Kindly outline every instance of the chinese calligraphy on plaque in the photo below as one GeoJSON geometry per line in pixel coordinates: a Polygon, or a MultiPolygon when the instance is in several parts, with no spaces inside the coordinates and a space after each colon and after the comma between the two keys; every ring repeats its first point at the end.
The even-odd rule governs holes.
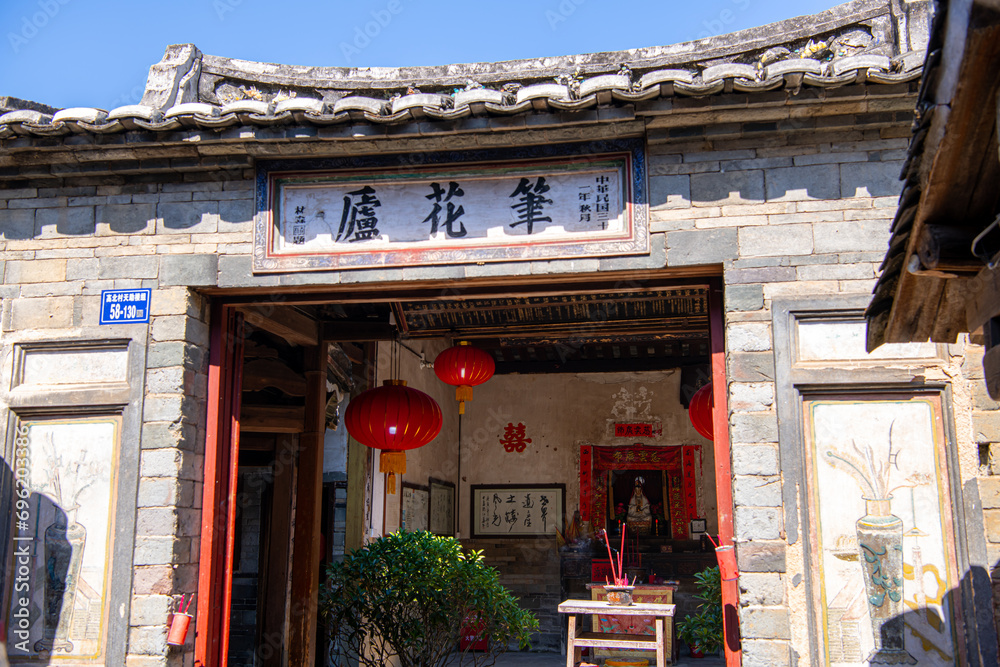
{"type": "Polygon", "coordinates": [[[429,169],[415,168],[341,172],[268,172],[267,211],[259,220],[255,244],[255,270],[348,268],[452,262],[511,261],[565,257],[641,254],[649,251],[644,182],[633,168],[634,154],[626,153],[494,164],[458,165],[429,169]]]}
{"type": "Polygon", "coordinates": [[[564,485],[525,485],[515,486],[499,485],[495,486],[473,485],[472,490],[472,536],[511,537],[540,537],[554,535],[556,527],[562,531],[562,517],[564,512],[565,490],[564,485]]]}

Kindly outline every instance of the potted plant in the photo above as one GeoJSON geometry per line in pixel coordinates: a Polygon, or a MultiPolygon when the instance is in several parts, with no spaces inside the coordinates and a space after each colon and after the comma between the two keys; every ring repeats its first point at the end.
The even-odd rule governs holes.
{"type": "Polygon", "coordinates": [[[721,650],[724,641],[723,626],[723,615],[720,571],[717,565],[696,573],[695,578],[698,591],[694,596],[701,601],[697,613],[688,615],[677,624],[678,635],[691,649],[692,657],[701,657],[705,653],[713,654],[721,650]]]}
{"type": "Polygon", "coordinates": [[[464,551],[456,539],[422,532],[400,531],[378,539],[346,556],[343,562],[330,564],[320,595],[320,609],[330,641],[340,655],[363,667],[382,667],[395,661],[402,667],[437,667],[457,660],[458,664],[489,665],[512,644],[528,649],[530,633],[538,628],[538,620],[529,612],[520,608],[512,594],[499,583],[497,571],[485,565],[480,551],[464,551]],[[486,651],[475,654],[469,649],[487,639],[486,651]],[[454,651],[460,642],[468,649],[457,656],[454,651]]]}

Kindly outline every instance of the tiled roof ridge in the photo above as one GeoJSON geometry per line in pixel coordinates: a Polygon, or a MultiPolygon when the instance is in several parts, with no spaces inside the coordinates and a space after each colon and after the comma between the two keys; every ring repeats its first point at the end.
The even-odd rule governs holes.
{"type": "Polygon", "coordinates": [[[742,56],[797,41],[803,42],[891,13],[888,0],[852,0],[816,14],[795,17],[735,32],[670,45],[643,47],[623,51],[603,52],[491,62],[462,63],[437,66],[374,67],[330,67],[298,66],[233,59],[209,55],[202,56],[202,74],[294,88],[390,90],[404,89],[409,86],[463,86],[470,78],[482,84],[499,84],[552,79],[561,74],[593,75],[615,73],[624,62],[640,75],[647,70],[670,68],[696,69],[698,65],[711,64],[724,60],[738,60],[742,56]]]}
{"type": "MultiPolygon", "coordinates": [[[[425,92],[408,81],[384,79],[385,87],[350,90],[345,84],[359,79],[326,80],[333,68],[301,68],[231,60],[204,55],[193,45],[169,46],[163,59],[152,67],[141,103],[112,109],[70,108],[51,114],[25,108],[0,115],[0,140],[23,136],[58,136],[74,134],[108,134],[132,130],[165,132],[186,128],[213,130],[238,126],[308,125],[325,126],[346,123],[399,124],[411,122],[460,120],[472,116],[508,116],[537,111],[581,111],[613,104],[627,104],[674,96],[703,97],[724,93],[755,93],[785,89],[794,95],[803,87],[832,88],[853,84],[900,84],[918,79],[923,71],[924,51],[909,49],[917,22],[910,16],[896,16],[889,0],[855,0],[811,17],[799,17],[757,28],[671,47],[652,47],[635,51],[487,64],[453,65],[431,70],[451,73],[425,92]],[[726,60],[691,57],[694,67],[651,66],[651,62],[670,65],[666,51],[709,42],[715,45],[701,54],[729,53],[726,60]],[[517,76],[507,65],[548,62],[546,71],[536,68],[517,76]],[[499,73],[507,73],[491,83],[504,85],[489,89],[481,81],[499,73]],[[456,77],[465,81],[463,88],[441,86],[456,77]],[[274,67],[291,74],[281,84],[274,67]],[[737,52],[736,45],[752,43],[754,50],[737,52]],[[593,75],[589,76],[580,59],[589,59],[593,75]],[[635,54],[639,58],[615,63],[624,54],[635,54]],[[476,67],[494,68],[473,78],[476,67]],[[337,83],[338,89],[323,88],[328,83],[337,83]],[[826,41],[816,41],[818,35],[828,35],[826,41]],[[301,80],[309,86],[288,85],[301,80]],[[764,35],[754,42],[749,34],[764,35]],[[566,74],[568,65],[579,66],[566,74]]],[[[368,82],[381,78],[389,70],[369,70],[368,82]]],[[[415,74],[428,68],[406,68],[392,71],[415,74]]],[[[911,12],[921,1],[906,3],[911,12]]]]}

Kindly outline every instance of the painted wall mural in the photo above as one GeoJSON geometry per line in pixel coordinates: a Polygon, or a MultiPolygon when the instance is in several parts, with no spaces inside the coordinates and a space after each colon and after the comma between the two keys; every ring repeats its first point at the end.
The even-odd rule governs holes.
{"type": "Polygon", "coordinates": [[[71,659],[101,661],[106,627],[108,584],[111,562],[117,458],[121,420],[118,416],[69,419],[28,419],[18,423],[15,441],[16,484],[14,550],[16,575],[11,600],[8,651],[11,662],[71,659]]]}
{"type": "Polygon", "coordinates": [[[879,664],[955,665],[957,661],[953,622],[958,582],[954,566],[952,517],[944,447],[940,401],[936,395],[822,397],[804,401],[809,472],[813,554],[818,575],[814,591],[822,623],[825,664],[837,666],[879,664]]]}

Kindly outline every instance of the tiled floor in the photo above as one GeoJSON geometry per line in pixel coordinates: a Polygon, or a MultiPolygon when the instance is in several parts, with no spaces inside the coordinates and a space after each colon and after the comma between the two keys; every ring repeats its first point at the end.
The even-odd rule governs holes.
{"type": "MultiPolygon", "coordinates": [[[[555,653],[508,652],[497,659],[494,667],[565,667],[566,661],[565,656],[555,653]]],[[[673,664],[677,667],[723,667],[726,663],[722,657],[708,657],[701,659],[692,659],[686,655],[686,651],[682,650],[682,654],[678,662],[673,664]]],[[[651,664],[655,665],[655,658],[651,660],[651,664]]]]}

